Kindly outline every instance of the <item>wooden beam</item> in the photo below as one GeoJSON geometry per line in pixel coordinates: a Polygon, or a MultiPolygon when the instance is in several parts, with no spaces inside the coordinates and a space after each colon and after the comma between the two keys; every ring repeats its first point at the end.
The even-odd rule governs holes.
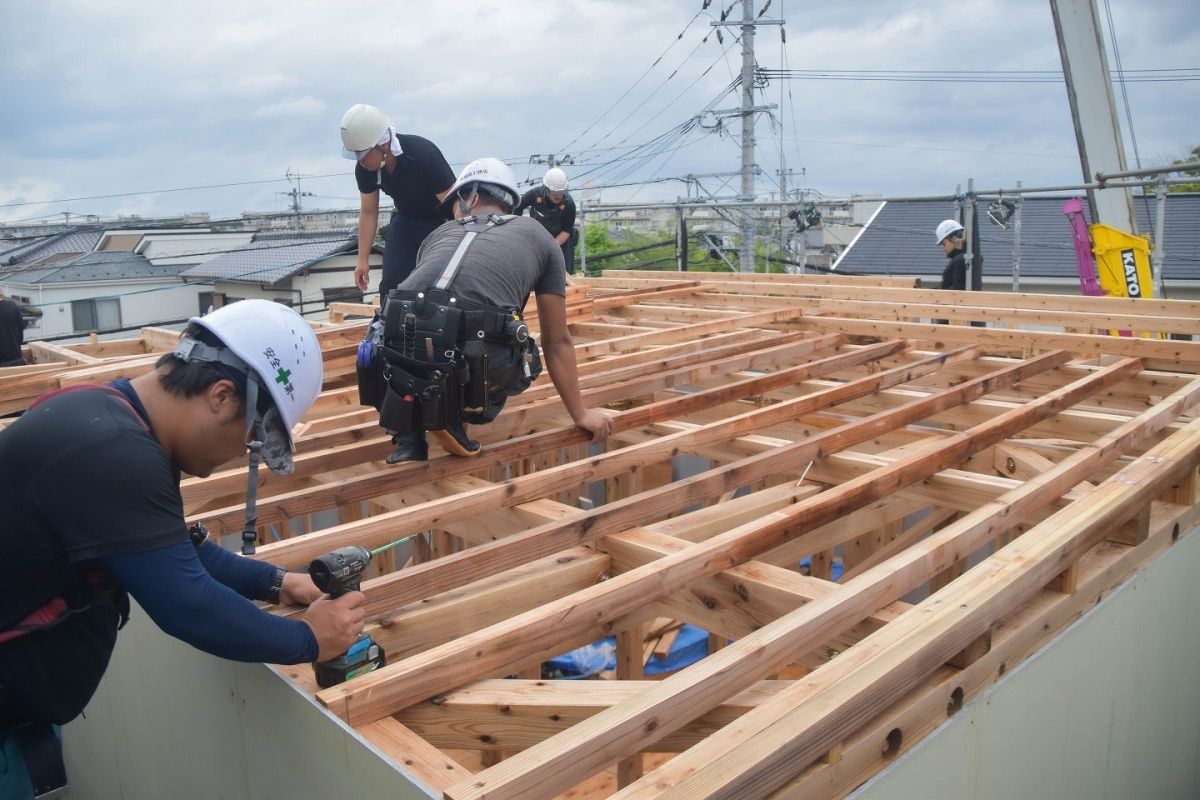
{"type": "MultiPolygon", "coordinates": [[[[772,514],[760,522],[740,527],[650,565],[616,577],[559,603],[513,618],[507,625],[494,627],[382,669],[348,684],[331,688],[317,694],[320,701],[351,722],[370,720],[432,695],[441,687],[484,676],[489,672],[508,667],[517,651],[521,662],[552,653],[565,642],[600,637],[613,620],[700,577],[737,565],[803,531],[816,527],[853,508],[900,489],[954,463],[971,452],[992,445],[1040,417],[1053,413],[1139,369],[1137,360],[1121,362],[994,421],[930,447],[927,452],[772,514]]],[[[1004,372],[948,390],[937,401],[947,402],[1004,382],[1004,372]]],[[[1007,379],[1060,362],[1061,355],[1049,354],[1034,362],[1023,363],[1007,371],[1007,379]]],[[[855,424],[870,428],[873,421],[855,424]]]]}
{"type": "MultiPolygon", "coordinates": [[[[1043,506],[1061,489],[1074,484],[1078,478],[1149,438],[1173,419],[1200,401],[1200,381],[1179,391],[1112,433],[1083,448],[1045,473],[1032,479],[993,503],[981,507],[883,564],[845,582],[840,589],[842,602],[826,607],[823,600],[797,611],[792,621],[797,632],[802,626],[819,624],[822,615],[842,614],[842,604],[862,603],[857,608],[874,607],[894,594],[898,596],[920,584],[945,566],[969,553],[1031,509],[1043,506]],[[881,587],[888,587],[886,592],[876,593],[881,587]]],[[[728,750],[731,741],[714,736],[671,766],[680,780],[728,750]]],[[[654,779],[666,786],[676,782],[669,775],[657,774],[654,779]]],[[[843,661],[836,660],[827,669],[836,670],[843,661]]],[[[747,647],[744,639],[733,647],[747,647]]],[[[768,726],[774,720],[762,720],[768,726]]],[[[761,634],[746,638],[752,640],[761,634]]]]}
{"type": "MultiPolygon", "coordinates": [[[[847,619],[863,619],[866,607],[877,608],[907,591],[887,563],[741,640],[626,703],[597,715],[568,732],[534,747],[454,788],[446,795],[452,799],[518,797],[532,788],[534,774],[539,778],[537,791],[549,794],[569,786],[579,778],[621,757],[622,752],[644,749],[689,718],[712,707],[819,643],[847,619]]],[[[987,447],[1026,425],[1033,419],[1065,407],[1138,369],[1139,362],[1126,360],[1038,400],[1021,410],[929,448],[928,455],[901,462],[877,474],[836,488],[794,507],[818,525],[845,508],[845,499],[882,482],[892,492],[959,459],[964,451],[987,447]]],[[[1062,491],[1051,478],[1009,504],[980,512],[966,525],[952,526],[956,538],[969,528],[985,542],[991,535],[989,527],[1023,502],[1043,504],[1062,491]]],[[[951,550],[941,533],[896,557],[906,559],[906,570],[927,579],[937,565],[936,544],[941,544],[943,559],[951,550]]],[[[739,530],[692,547],[685,555],[713,560],[718,543],[739,538],[739,530]]],[[[1176,398],[1153,419],[1173,419],[1184,403],[1200,395],[1200,381],[1193,396],[1176,398]]],[[[670,556],[654,565],[671,565],[656,576],[661,586],[666,576],[691,559],[670,556]]],[[[1060,471],[1090,469],[1094,464],[1080,465],[1081,458],[1060,463],[1060,471]]],[[[606,586],[636,574],[639,570],[608,581],[606,586]]],[[[1143,426],[1124,433],[1134,439],[1143,426]]],[[[1102,450],[1086,454],[1099,460],[1102,450]]],[[[767,532],[759,528],[757,541],[767,532]]],[[[796,524],[793,517],[783,524],[796,524]]]]}
{"type": "MultiPolygon", "coordinates": [[[[1010,609],[1036,594],[1042,586],[1098,541],[1106,530],[1124,521],[1200,460],[1200,419],[1139,460],[1136,478],[1128,482],[1109,480],[1085,502],[1065,509],[984,561],[945,590],[871,637],[872,647],[845,657],[835,681],[812,681],[812,694],[797,704],[794,693],[783,692],[769,705],[788,708],[771,723],[663,794],[660,798],[740,798],[765,795],[783,784],[864,719],[868,719],[910,689],[928,670],[962,648],[1010,609]]],[[[446,795],[457,798],[459,787],[453,787],[446,795]]],[[[466,782],[474,785],[486,772],[466,782]]]]}
{"type": "Polygon", "coordinates": [[[1162,368],[1180,371],[1200,372],[1200,343],[1174,340],[1152,340],[1079,334],[1053,333],[895,322],[880,322],[839,317],[806,317],[801,325],[811,329],[886,338],[905,337],[948,343],[969,343],[996,351],[1025,352],[1060,348],[1086,356],[1110,355],[1141,358],[1149,368],[1162,368]]]}
{"type": "Polygon", "coordinates": [[[467,769],[399,722],[390,718],[385,718],[357,728],[358,732],[395,764],[427,785],[439,791],[444,791],[456,782],[468,779],[472,773],[467,769]]]}
{"type": "MultiPolygon", "coordinates": [[[[584,480],[594,480],[622,472],[634,465],[643,465],[663,460],[688,447],[735,435],[843,398],[902,381],[922,371],[935,369],[948,358],[967,356],[941,356],[871,376],[810,397],[749,412],[680,435],[663,438],[507,481],[501,484],[454,498],[454,502],[424,504],[316,533],[311,536],[262,547],[256,557],[285,565],[303,564],[328,549],[352,543],[379,546],[407,532],[429,528],[450,519],[460,519],[498,505],[512,505],[577,485],[584,480]]],[[[823,371],[869,359],[885,351],[862,350],[807,364],[808,370],[823,371]]],[[[625,412],[617,421],[617,428],[626,428],[661,412],[649,406],[625,412]]],[[[689,395],[670,405],[672,410],[698,402],[695,395],[689,395]]],[[[593,513],[608,514],[627,506],[614,502],[593,513]]],[[[452,557],[464,560],[478,558],[478,547],[452,557]]],[[[678,485],[658,490],[657,495],[677,494],[678,485]]],[[[479,469],[479,459],[471,459],[464,468],[479,469]]],[[[727,389],[713,390],[717,396],[724,396],[727,389]]],[[[758,380],[773,381],[776,376],[767,376],[758,380]]],[[[509,546],[504,552],[520,555],[509,546]]],[[[897,346],[892,342],[883,349],[890,350],[897,346]]],[[[975,382],[976,390],[984,384],[975,382]]]]}

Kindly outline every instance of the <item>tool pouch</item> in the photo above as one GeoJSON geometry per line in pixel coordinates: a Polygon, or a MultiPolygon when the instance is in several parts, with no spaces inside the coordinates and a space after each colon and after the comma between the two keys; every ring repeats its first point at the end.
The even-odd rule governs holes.
{"type": "Polygon", "coordinates": [[[382,370],[382,359],[380,353],[384,326],[381,318],[377,316],[368,327],[366,336],[359,344],[357,353],[356,370],[360,404],[380,410],[384,400],[386,384],[382,370]]]}
{"type": "Polygon", "coordinates": [[[475,340],[467,343],[463,349],[467,374],[463,394],[463,418],[468,418],[483,414],[487,408],[489,387],[488,376],[488,354],[483,342],[475,340]]]}
{"type": "Polygon", "coordinates": [[[380,425],[393,432],[402,434],[415,430],[439,430],[460,417],[462,384],[468,371],[452,364],[441,364],[434,368],[389,354],[386,370],[387,377],[385,393],[380,412],[380,425]]]}
{"type": "Polygon", "coordinates": [[[409,390],[396,391],[389,382],[385,387],[384,395],[380,408],[380,415],[379,424],[390,431],[399,434],[406,434],[419,427],[417,417],[419,413],[416,402],[416,396],[409,390]]]}

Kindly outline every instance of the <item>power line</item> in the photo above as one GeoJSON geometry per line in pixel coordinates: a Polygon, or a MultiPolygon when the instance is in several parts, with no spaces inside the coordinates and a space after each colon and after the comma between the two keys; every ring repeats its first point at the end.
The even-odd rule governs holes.
{"type": "MultiPolygon", "coordinates": [[[[50,200],[25,201],[19,202],[0,204],[0,208],[7,208],[34,205],[43,205],[101,199],[110,199],[142,195],[170,193],[263,184],[271,183],[286,182],[289,178],[275,178],[217,184],[135,191],[88,196],[83,196],[50,200]]],[[[346,173],[330,173],[326,174],[305,176],[311,178],[345,177],[346,173]]]]}
{"type": "MultiPolygon", "coordinates": [[[[815,80],[883,82],[989,83],[1010,84],[1061,84],[1064,80],[1061,71],[1055,70],[873,70],[809,69],[775,69],[757,68],[756,75],[768,80],[815,80]]],[[[1120,82],[1179,82],[1200,80],[1200,68],[1179,68],[1175,69],[1118,71],[1112,74],[1112,80],[1120,82]]]]}
{"type": "Polygon", "coordinates": [[[697,12],[671,43],[634,82],[627,90],[579,134],[566,145],[558,149],[558,152],[566,152],[574,144],[584,136],[636,88],[647,75],[652,71],[683,36],[701,14],[697,12]]]}

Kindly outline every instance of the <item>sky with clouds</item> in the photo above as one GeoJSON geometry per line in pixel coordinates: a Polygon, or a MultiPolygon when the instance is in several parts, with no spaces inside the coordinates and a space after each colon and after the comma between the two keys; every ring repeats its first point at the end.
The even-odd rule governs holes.
{"type": "MultiPolygon", "coordinates": [[[[62,214],[153,215],[206,211],[216,217],[286,209],[287,171],[304,175],[305,208],[357,207],[351,162],[340,157],[339,120],[351,103],[366,102],[381,107],[403,132],[422,134],[437,143],[456,170],[469,159],[491,154],[510,161],[520,180],[542,174],[530,155],[570,152],[573,188],[599,184],[604,202],[673,199],[686,191],[680,176],[736,170],[740,162],[740,121],[700,113],[739,104],[729,90],[741,67],[736,28],[718,40],[710,23],[723,6],[718,0],[703,12],[701,0],[564,0],[549,4],[490,0],[374,2],[111,0],[6,0],[0,6],[0,221],[53,218],[62,214]]],[[[1073,183],[1082,178],[1064,84],[805,80],[771,79],[756,101],[779,106],[756,126],[759,194],[774,192],[781,162],[826,196],[947,194],[971,178],[984,187],[1073,183]]],[[[766,70],[1060,70],[1049,0],[863,0],[855,3],[774,1],[763,18],[786,21],[786,45],[775,25],[758,29],[757,62],[766,70]]],[[[1122,66],[1128,71],[1200,67],[1200,9],[1195,0],[1109,0],[1122,66]]],[[[1147,167],[1177,158],[1199,143],[1200,80],[1126,84],[1140,158],[1147,167]]],[[[703,183],[714,194],[732,194],[739,184],[712,177],[703,183]]],[[[1128,159],[1134,165],[1129,127],[1118,87],[1128,159]]]]}

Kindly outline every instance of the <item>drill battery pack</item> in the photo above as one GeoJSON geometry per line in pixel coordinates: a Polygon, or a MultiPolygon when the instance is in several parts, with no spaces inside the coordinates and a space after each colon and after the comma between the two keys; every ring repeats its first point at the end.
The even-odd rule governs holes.
{"type": "Polygon", "coordinates": [[[386,665],[386,656],[384,650],[367,633],[362,633],[356,643],[343,654],[334,659],[313,664],[318,686],[324,688],[334,686],[375,670],[386,665]]]}

